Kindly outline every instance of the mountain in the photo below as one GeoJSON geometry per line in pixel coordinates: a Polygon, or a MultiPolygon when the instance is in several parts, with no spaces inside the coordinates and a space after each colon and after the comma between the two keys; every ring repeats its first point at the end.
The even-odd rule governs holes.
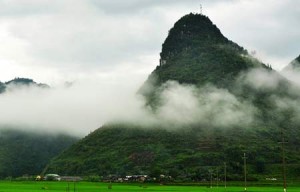
{"type": "Polygon", "coordinates": [[[2,128],[0,130],[0,178],[3,179],[7,177],[19,177],[23,175],[37,175],[41,174],[44,168],[50,160],[52,158],[60,153],[72,144],[76,142],[78,138],[73,137],[61,134],[51,134],[37,133],[18,130],[14,129],[2,128]]]}
{"type": "Polygon", "coordinates": [[[14,87],[31,87],[46,88],[50,88],[50,86],[46,84],[38,83],[37,83],[31,79],[27,78],[15,78],[15,79],[8,81],[4,83],[0,82],[0,93],[2,93],[8,90],[9,88],[14,87]]]}
{"type": "Polygon", "coordinates": [[[152,74],[156,74],[159,84],[171,80],[175,80],[181,83],[185,83],[198,84],[202,85],[208,82],[213,83],[219,86],[225,86],[226,82],[231,82],[235,76],[241,72],[241,70],[246,70],[253,67],[259,67],[263,65],[258,62],[253,62],[245,49],[224,37],[218,28],[205,15],[190,14],[183,17],[175,23],[174,27],[170,31],[168,36],[162,46],[162,51],[160,54],[160,66],[158,66],[152,74]]]}
{"type": "Polygon", "coordinates": [[[219,88],[225,88],[230,90],[236,79],[241,73],[254,68],[263,68],[267,70],[271,70],[271,68],[262,63],[248,54],[247,50],[223,36],[219,29],[212,23],[208,17],[200,14],[194,14],[190,14],[185,16],[175,23],[174,27],[169,32],[169,34],[162,46],[162,50],[160,54],[160,64],[152,73],[139,91],[139,92],[147,98],[150,105],[155,105],[158,101],[155,100],[156,96],[156,90],[163,84],[168,81],[173,80],[183,84],[192,84],[198,86],[202,86],[209,83],[219,88]]]}
{"type": "Polygon", "coordinates": [[[145,110],[157,118],[159,123],[123,122],[116,122],[105,125],[87,136],[55,158],[50,162],[47,171],[65,175],[97,175],[104,176],[113,175],[122,176],[127,175],[146,174],[157,178],[161,175],[170,175],[174,180],[185,181],[208,180],[210,171],[215,178],[218,172],[222,178],[223,163],[227,164],[228,173],[227,178],[233,180],[243,179],[243,154],[247,153],[248,171],[248,178],[254,180],[270,177],[281,177],[281,150],[278,142],[284,138],[289,141],[285,146],[288,165],[289,177],[297,177],[297,172],[300,168],[299,162],[300,158],[300,130],[297,109],[285,105],[289,103],[296,103],[300,101],[299,94],[290,92],[290,82],[268,66],[249,55],[245,49],[224,37],[218,28],[206,16],[199,14],[189,14],[177,21],[162,46],[159,64],[138,92],[146,98],[145,110]],[[164,114],[168,117],[176,112],[175,118],[162,121],[164,114]],[[169,103],[175,103],[175,107],[165,110],[169,103]],[[195,119],[189,123],[179,121],[195,119]],[[175,91],[172,86],[181,87],[175,91]],[[187,97],[178,98],[182,94],[187,97]]]}

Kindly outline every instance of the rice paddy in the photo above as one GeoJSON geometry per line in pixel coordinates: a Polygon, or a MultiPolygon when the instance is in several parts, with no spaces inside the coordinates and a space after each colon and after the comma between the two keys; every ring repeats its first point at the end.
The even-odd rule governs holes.
{"type": "MultiPolygon", "coordinates": [[[[108,184],[110,183],[92,182],[48,182],[44,181],[40,182],[28,181],[0,181],[0,192],[61,192],[107,192],[141,192],[145,191],[150,192],[201,192],[241,192],[245,191],[244,188],[243,183],[235,183],[234,182],[235,186],[229,186],[226,188],[223,186],[213,186],[212,188],[208,185],[195,185],[191,186],[177,185],[170,185],[148,184],[143,184],[137,183],[133,184],[117,183],[108,184]]],[[[273,186],[269,185],[253,186],[255,185],[251,184],[247,189],[248,192],[282,192],[283,190],[282,186],[277,184],[273,186]]],[[[287,192],[300,192],[300,185],[294,184],[288,187],[287,192]]]]}

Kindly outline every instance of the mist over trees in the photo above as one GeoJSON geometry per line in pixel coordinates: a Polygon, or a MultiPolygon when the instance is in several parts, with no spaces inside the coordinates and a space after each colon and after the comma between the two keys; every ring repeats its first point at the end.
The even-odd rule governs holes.
{"type": "Polygon", "coordinates": [[[278,143],[283,137],[290,142],[286,146],[289,173],[289,177],[297,177],[294,170],[299,170],[299,126],[300,114],[298,109],[300,98],[299,87],[289,81],[269,66],[264,64],[248,54],[246,50],[224,37],[216,26],[205,16],[197,14],[190,14],[181,18],[170,31],[166,40],[163,44],[160,64],[152,73],[138,92],[144,97],[144,107],[136,118],[128,119],[117,119],[90,134],[53,160],[48,167],[49,171],[59,172],[65,174],[79,174],[88,175],[93,174],[103,176],[110,175],[147,174],[157,178],[160,174],[172,176],[175,180],[186,181],[196,181],[208,179],[208,172],[223,168],[224,162],[228,164],[228,179],[237,180],[243,179],[242,154],[247,152],[249,171],[249,179],[258,180],[270,175],[280,178],[281,172],[281,152],[278,143]]]}

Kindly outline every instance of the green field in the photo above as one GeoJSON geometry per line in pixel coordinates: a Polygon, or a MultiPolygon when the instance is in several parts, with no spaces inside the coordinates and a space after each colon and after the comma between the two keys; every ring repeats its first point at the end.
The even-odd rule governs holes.
{"type": "MultiPolygon", "coordinates": [[[[240,186],[230,186],[225,189],[224,186],[213,186],[213,188],[206,186],[183,186],[169,185],[147,184],[119,184],[113,183],[111,189],[108,189],[108,183],[103,183],[81,182],[75,183],[75,191],[74,188],[74,183],[72,182],[23,182],[16,182],[0,181],[0,192],[43,192],[47,191],[56,192],[67,192],[65,191],[74,192],[99,192],[103,191],[118,192],[139,192],[146,191],[150,192],[154,191],[165,192],[223,192],[241,192],[245,190],[240,182],[240,186]]],[[[279,184],[275,186],[259,186],[261,187],[249,186],[247,192],[282,192],[283,190],[279,184]]],[[[300,192],[300,186],[292,186],[288,187],[287,192],[300,192]]]]}

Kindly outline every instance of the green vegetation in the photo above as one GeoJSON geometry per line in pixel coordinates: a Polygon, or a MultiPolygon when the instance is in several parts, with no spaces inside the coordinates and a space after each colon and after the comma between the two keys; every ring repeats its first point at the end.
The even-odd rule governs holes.
{"type": "MultiPolygon", "coordinates": [[[[234,183],[233,186],[230,182],[226,189],[220,184],[218,188],[215,183],[211,189],[208,183],[204,184],[191,186],[173,185],[167,185],[143,184],[139,183],[133,184],[127,184],[113,183],[111,189],[108,189],[108,183],[98,183],[84,182],[80,182],[75,184],[75,191],[84,192],[96,192],[100,191],[123,192],[139,192],[143,191],[152,192],[158,191],[165,192],[163,191],[182,192],[239,192],[244,190],[242,183],[234,183]]],[[[0,181],[0,187],[1,191],[6,192],[39,192],[50,191],[55,192],[68,191],[74,191],[74,182],[12,182],[0,181]]],[[[254,192],[282,192],[282,187],[278,183],[274,186],[266,185],[256,185],[256,183],[250,183],[247,191],[254,192]]],[[[288,188],[288,192],[297,192],[300,188],[300,184],[294,184],[288,188]]]]}
{"type": "MultiPolygon", "coordinates": [[[[246,151],[248,158],[248,180],[263,180],[267,177],[281,178],[281,151],[278,142],[280,139],[279,128],[271,132],[266,128],[256,131],[236,127],[223,130],[204,127],[192,127],[170,131],[163,129],[145,129],[127,125],[108,125],[97,130],[80,141],[52,161],[47,172],[54,172],[63,175],[98,175],[102,176],[113,175],[121,176],[139,174],[146,174],[153,177],[159,178],[161,174],[172,176],[172,181],[186,182],[208,180],[210,176],[209,173],[211,171],[215,177],[218,171],[220,178],[224,178],[223,169],[224,162],[227,162],[227,180],[243,180],[243,166],[242,153],[246,151]]],[[[295,178],[299,176],[297,172],[300,168],[299,162],[300,154],[296,146],[299,146],[299,130],[295,130],[298,137],[294,138],[295,132],[289,134],[289,139],[295,141],[288,144],[287,148],[288,162],[292,164],[288,166],[289,178],[295,178]]]]}
{"type": "MultiPolygon", "coordinates": [[[[175,127],[145,126],[134,123],[114,123],[108,124],[90,134],[52,160],[46,168],[47,173],[55,173],[61,175],[70,175],[89,176],[95,180],[123,177],[127,175],[148,175],[153,181],[182,183],[180,182],[195,183],[202,181],[208,181],[211,177],[224,179],[224,162],[227,166],[227,180],[232,181],[243,180],[243,153],[247,153],[247,177],[249,181],[262,181],[268,178],[275,178],[280,179],[282,175],[280,142],[283,136],[288,142],[285,146],[287,161],[287,179],[299,179],[300,161],[300,126],[296,118],[296,109],[277,107],[276,98],[284,98],[293,101],[300,101],[299,95],[289,92],[290,83],[269,67],[249,55],[246,50],[222,35],[220,31],[206,16],[196,14],[190,14],[181,18],[170,31],[162,47],[161,58],[161,64],[154,71],[139,92],[146,97],[148,107],[155,113],[161,103],[159,95],[165,82],[173,80],[183,84],[193,85],[198,88],[210,86],[226,90],[237,100],[241,103],[247,103],[255,107],[255,122],[250,124],[233,125],[226,128],[210,124],[195,124],[175,127]],[[278,81],[276,86],[258,88],[248,83],[245,74],[253,69],[263,69],[264,73],[269,73],[278,81]]],[[[42,158],[40,165],[32,163],[35,158],[32,154],[34,147],[38,146],[37,151],[47,151],[51,149],[62,149],[67,146],[62,143],[67,139],[58,138],[53,140],[59,145],[55,148],[49,140],[45,148],[35,142],[39,139],[32,138],[28,141],[20,142],[27,147],[22,154],[18,149],[20,145],[5,146],[8,142],[3,142],[4,147],[0,149],[0,158],[4,158],[4,163],[0,165],[0,174],[8,176],[17,176],[24,173],[36,174],[46,162],[42,160],[52,157],[55,153],[47,154],[42,158]],[[19,157],[19,161],[15,161],[19,157]]],[[[179,190],[192,191],[200,187],[173,187],[167,188],[155,185],[150,188],[130,188],[130,191],[151,190],[179,190]]],[[[127,191],[122,186],[137,187],[132,185],[114,185],[112,190],[127,191]]],[[[203,187],[203,191],[212,191],[211,189],[203,187]]],[[[240,191],[240,187],[231,189],[233,191],[240,191]]],[[[25,80],[29,85],[33,82],[25,80]]],[[[24,81],[17,78],[16,82],[24,81]]],[[[44,137],[40,143],[45,143],[44,137]]],[[[251,189],[261,191],[262,189],[251,189]]]]}
{"type": "Polygon", "coordinates": [[[76,141],[78,139],[69,136],[63,135],[59,135],[40,133],[36,133],[16,130],[10,129],[6,129],[0,128],[0,178],[4,178],[17,177],[24,175],[37,175],[41,173],[51,158],[57,155],[76,141]]]}

